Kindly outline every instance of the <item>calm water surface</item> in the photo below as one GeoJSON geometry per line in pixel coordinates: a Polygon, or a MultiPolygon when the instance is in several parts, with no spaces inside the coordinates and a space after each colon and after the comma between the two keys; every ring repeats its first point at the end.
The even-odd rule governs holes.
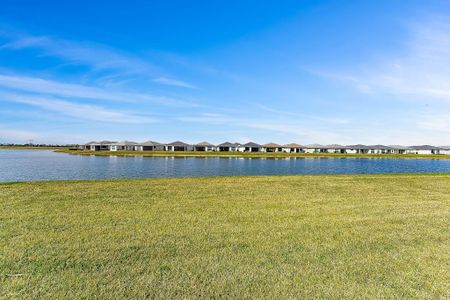
{"type": "Polygon", "coordinates": [[[230,175],[277,175],[300,174],[341,174],[398,173],[450,172],[450,160],[406,159],[328,158],[297,158],[269,159],[231,158],[210,158],[139,157],[93,156],[70,155],[54,152],[50,150],[0,150],[0,181],[58,180],[77,179],[132,178],[157,177],[184,177],[230,175]]]}

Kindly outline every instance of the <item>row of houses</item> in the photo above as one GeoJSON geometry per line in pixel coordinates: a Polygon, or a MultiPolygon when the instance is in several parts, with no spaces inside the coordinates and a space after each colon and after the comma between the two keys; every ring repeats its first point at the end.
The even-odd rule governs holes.
{"type": "Polygon", "coordinates": [[[83,145],[80,145],[80,149],[95,151],[204,151],[209,152],[213,151],[224,152],[274,152],[297,153],[330,153],[353,154],[450,154],[450,147],[438,147],[429,145],[413,146],[409,146],[391,145],[387,146],[383,145],[340,145],[336,144],[328,145],[313,144],[307,145],[302,145],[294,143],[280,145],[275,143],[259,144],[252,142],[245,143],[245,144],[226,142],[216,145],[204,141],[197,144],[190,144],[179,141],[166,144],[153,141],[148,141],[140,143],[129,141],[116,142],[112,141],[105,141],[97,142],[93,141],[83,145]]]}

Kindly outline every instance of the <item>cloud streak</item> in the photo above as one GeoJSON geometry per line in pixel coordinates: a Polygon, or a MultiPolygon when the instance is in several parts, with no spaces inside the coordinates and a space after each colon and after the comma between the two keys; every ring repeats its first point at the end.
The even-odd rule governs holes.
{"type": "Polygon", "coordinates": [[[138,124],[159,122],[157,119],[142,116],[134,113],[130,113],[108,109],[101,106],[86,104],[75,103],[59,99],[16,94],[0,93],[0,99],[7,101],[30,105],[49,111],[50,111],[67,116],[78,119],[95,121],[109,123],[121,123],[138,124]]]}
{"type": "Polygon", "coordinates": [[[361,68],[359,72],[327,71],[313,71],[314,74],[327,79],[347,83],[363,93],[370,93],[375,92],[388,93],[427,102],[431,99],[450,102],[450,19],[446,17],[434,17],[433,19],[417,24],[410,25],[410,37],[405,44],[405,51],[401,57],[391,57],[381,62],[377,62],[370,67],[366,67],[366,72],[361,68]]]}
{"type": "Polygon", "coordinates": [[[421,117],[418,124],[420,128],[432,131],[436,131],[448,134],[450,134],[450,113],[443,113],[445,114],[438,113],[434,113],[432,114],[428,114],[421,117]]]}
{"type": "Polygon", "coordinates": [[[149,95],[145,93],[141,94],[124,92],[111,89],[106,89],[84,85],[67,83],[33,77],[21,76],[13,76],[0,74],[0,86],[5,88],[36,93],[52,95],[62,97],[78,98],[99,100],[103,100],[123,102],[150,102],[162,105],[171,106],[197,106],[197,104],[181,100],[160,96],[149,95]]]}
{"type": "Polygon", "coordinates": [[[0,143],[17,142],[23,142],[25,141],[37,139],[41,137],[39,134],[31,131],[23,130],[19,130],[7,128],[4,128],[0,127],[0,143]]]}
{"type": "Polygon", "coordinates": [[[257,107],[264,111],[279,115],[280,116],[285,117],[287,116],[300,118],[308,120],[321,122],[333,124],[347,124],[351,122],[347,119],[343,118],[331,117],[323,117],[306,114],[291,112],[274,109],[270,107],[264,105],[258,104],[256,104],[257,107]]]}
{"type": "Polygon", "coordinates": [[[160,78],[156,78],[152,81],[154,82],[165,85],[173,86],[177,87],[181,87],[191,89],[198,89],[197,87],[188,83],[178,80],[168,78],[164,77],[158,77],[160,78]]]}
{"type": "Polygon", "coordinates": [[[286,119],[282,122],[268,118],[263,120],[243,116],[241,117],[232,117],[220,114],[210,113],[198,114],[200,115],[178,117],[177,120],[187,122],[200,123],[212,125],[223,125],[254,129],[258,129],[285,134],[291,138],[300,138],[304,140],[317,141],[319,140],[328,142],[343,141],[347,138],[337,133],[324,130],[317,129],[317,124],[304,124],[306,123],[286,119]]]}
{"type": "Polygon", "coordinates": [[[102,44],[86,42],[77,42],[46,36],[18,35],[10,32],[0,31],[0,35],[9,40],[9,41],[0,46],[0,50],[11,50],[36,49],[40,51],[42,55],[56,57],[61,59],[71,64],[83,65],[89,67],[92,73],[96,73],[103,77],[103,72],[114,73],[116,77],[125,78],[128,80],[146,81],[153,78],[153,82],[160,84],[192,89],[194,86],[184,81],[171,79],[166,76],[162,77],[166,72],[159,67],[151,63],[147,60],[131,55],[122,52],[102,44]]]}
{"type": "Polygon", "coordinates": [[[0,48],[2,50],[18,50],[31,48],[40,50],[43,55],[58,57],[64,60],[72,63],[81,64],[91,67],[93,71],[109,70],[125,72],[127,74],[156,74],[160,72],[159,69],[146,61],[121,53],[118,51],[103,45],[85,42],[83,43],[53,38],[49,36],[33,36],[27,35],[19,37],[9,35],[10,41],[4,44],[0,48]]]}

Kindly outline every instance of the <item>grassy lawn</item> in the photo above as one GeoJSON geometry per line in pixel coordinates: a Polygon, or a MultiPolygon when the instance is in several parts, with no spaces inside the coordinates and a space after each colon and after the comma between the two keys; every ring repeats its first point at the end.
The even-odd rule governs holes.
{"type": "Polygon", "coordinates": [[[0,183],[0,298],[10,299],[39,298],[54,299],[192,298],[447,298],[450,290],[450,230],[450,174],[433,175],[286,176],[270,177],[232,177],[17,183],[0,183]]]}

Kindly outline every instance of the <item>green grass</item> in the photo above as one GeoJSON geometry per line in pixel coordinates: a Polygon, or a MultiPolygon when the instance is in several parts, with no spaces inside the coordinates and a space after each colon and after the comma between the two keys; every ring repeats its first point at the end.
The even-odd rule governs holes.
{"type": "Polygon", "coordinates": [[[287,176],[267,177],[231,177],[15,183],[0,184],[0,299],[53,299],[232,298],[361,298],[393,299],[404,298],[447,298],[450,290],[449,264],[450,260],[450,174],[432,175],[287,176]]]}
{"type": "Polygon", "coordinates": [[[430,159],[450,159],[450,155],[446,155],[442,154],[438,155],[410,154],[346,154],[324,153],[294,153],[274,152],[270,153],[264,152],[256,152],[252,153],[248,152],[211,152],[189,151],[171,152],[173,151],[101,151],[79,150],[59,149],[54,152],[71,154],[86,155],[111,156],[138,156],[161,157],[237,157],[260,158],[284,158],[288,157],[307,158],[321,157],[326,158],[396,158],[430,159]]]}

